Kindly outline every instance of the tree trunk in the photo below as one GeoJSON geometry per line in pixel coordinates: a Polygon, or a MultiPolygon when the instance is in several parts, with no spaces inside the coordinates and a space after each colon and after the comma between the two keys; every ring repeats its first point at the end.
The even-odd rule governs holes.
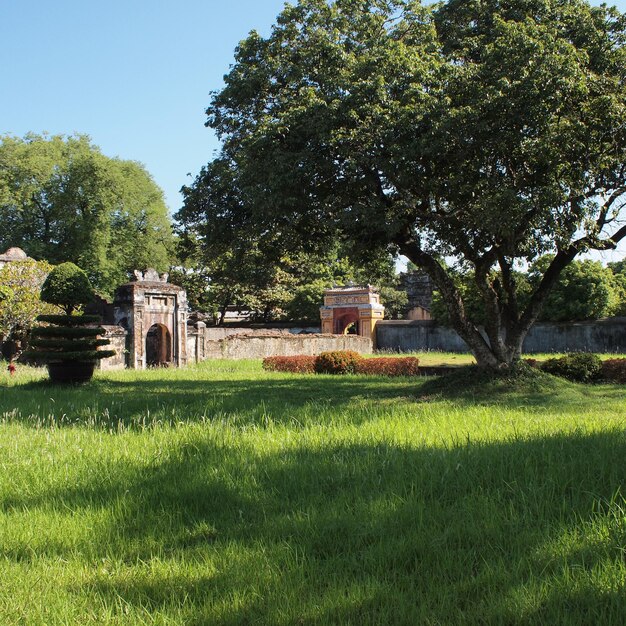
{"type": "Polygon", "coordinates": [[[398,243],[401,252],[412,262],[424,270],[436,284],[447,307],[452,327],[466,343],[473,354],[479,367],[496,371],[502,371],[510,368],[521,359],[523,342],[528,332],[538,317],[544,302],[561,272],[576,256],[578,249],[573,245],[557,253],[532,296],[528,305],[521,315],[516,314],[514,319],[507,319],[506,324],[502,314],[503,306],[487,277],[489,266],[478,267],[476,282],[483,298],[486,320],[484,336],[476,324],[467,318],[462,298],[450,275],[435,257],[421,250],[418,242],[413,237],[408,237],[398,243]]]}

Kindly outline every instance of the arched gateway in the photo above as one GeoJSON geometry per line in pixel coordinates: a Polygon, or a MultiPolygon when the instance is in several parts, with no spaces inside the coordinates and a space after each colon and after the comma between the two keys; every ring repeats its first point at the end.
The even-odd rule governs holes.
{"type": "Polygon", "coordinates": [[[167,282],[168,274],[160,275],[152,268],[143,273],[135,270],[135,280],[120,287],[115,291],[114,310],[115,324],[122,325],[128,332],[126,366],[132,368],[142,369],[150,366],[181,365],[187,364],[187,301],[185,289],[167,282]]]}
{"type": "Polygon", "coordinates": [[[325,290],[324,295],[324,305],[320,310],[322,329],[322,334],[345,334],[355,330],[358,335],[374,340],[374,332],[375,324],[384,318],[384,306],[380,304],[380,297],[373,287],[369,285],[365,287],[344,287],[325,290]]]}

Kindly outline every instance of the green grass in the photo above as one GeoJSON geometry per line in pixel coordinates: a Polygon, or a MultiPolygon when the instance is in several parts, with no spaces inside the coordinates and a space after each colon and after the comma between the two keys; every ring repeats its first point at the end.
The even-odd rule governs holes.
{"type": "Polygon", "coordinates": [[[113,624],[385,624],[623,624],[626,613],[626,408],[623,385],[578,385],[544,378],[510,386],[500,382],[447,393],[428,380],[263,373],[258,362],[212,361],[188,369],[98,374],[93,383],[72,389],[47,385],[41,371],[20,368],[15,378],[0,372],[0,625],[113,624]]]}

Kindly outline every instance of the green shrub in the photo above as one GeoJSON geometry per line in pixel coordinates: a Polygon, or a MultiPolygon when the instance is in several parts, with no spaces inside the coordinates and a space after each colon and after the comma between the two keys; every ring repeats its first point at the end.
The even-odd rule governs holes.
{"type": "Polygon", "coordinates": [[[580,382],[588,382],[598,378],[601,372],[602,364],[601,360],[597,355],[590,353],[577,352],[569,354],[559,358],[552,358],[542,363],[541,368],[544,372],[573,381],[580,382]]]}
{"type": "Polygon", "coordinates": [[[88,277],[86,273],[73,263],[67,262],[54,267],[46,279],[41,290],[41,299],[45,302],[56,305],[62,308],[68,316],[83,305],[92,301],[95,294],[88,277]]]}
{"type": "Polygon", "coordinates": [[[608,359],[602,362],[601,369],[601,379],[617,383],[626,384],[626,358],[615,358],[613,359],[608,359]]]}
{"type": "Polygon", "coordinates": [[[315,371],[318,373],[333,374],[352,374],[356,372],[357,363],[363,358],[360,354],[354,351],[346,350],[348,351],[332,351],[322,352],[317,358],[315,362],[315,371]]]}

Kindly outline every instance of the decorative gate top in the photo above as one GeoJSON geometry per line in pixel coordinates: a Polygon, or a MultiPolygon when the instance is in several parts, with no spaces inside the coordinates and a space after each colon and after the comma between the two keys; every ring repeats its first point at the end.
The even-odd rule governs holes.
{"type": "Polygon", "coordinates": [[[322,334],[342,334],[352,331],[361,336],[374,339],[374,329],[376,322],[384,318],[384,306],[380,304],[380,296],[373,286],[353,286],[341,287],[325,290],[324,295],[324,306],[320,308],[322,334]]]}

